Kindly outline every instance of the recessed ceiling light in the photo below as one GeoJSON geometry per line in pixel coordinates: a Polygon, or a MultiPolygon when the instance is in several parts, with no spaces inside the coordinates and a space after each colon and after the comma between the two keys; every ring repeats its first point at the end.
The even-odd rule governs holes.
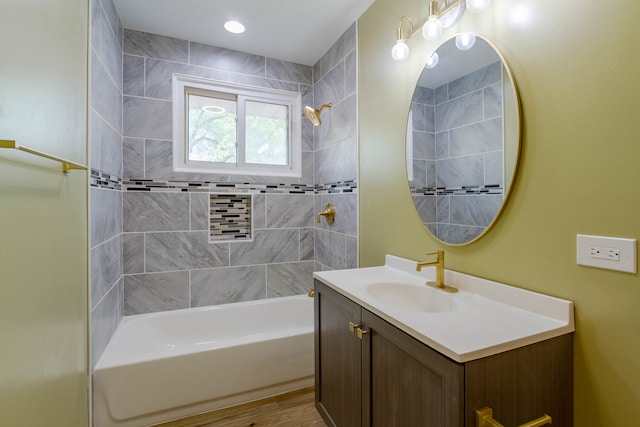
{"type": "Polygon", "coordinates": [[[244,25],[237,21],[227,21],[224,25],[225,29],[230,32],[233,33],[238,34],[242,33],[246,30],[245,29],[244,25]]]}

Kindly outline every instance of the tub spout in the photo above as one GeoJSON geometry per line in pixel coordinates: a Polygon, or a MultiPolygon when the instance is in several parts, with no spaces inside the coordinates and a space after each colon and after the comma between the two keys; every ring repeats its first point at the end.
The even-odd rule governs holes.
{"type": "Polygon", "coordinates": [[[308,294],[309,297],[314,297],[315,293],[315,291],[312,287],[308,294]]]}

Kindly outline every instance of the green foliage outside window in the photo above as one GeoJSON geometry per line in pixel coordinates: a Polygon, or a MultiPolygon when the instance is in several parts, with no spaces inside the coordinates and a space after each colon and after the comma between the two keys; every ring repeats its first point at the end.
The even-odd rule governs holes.
{"type": "MultiPolygon", "coordinates": [[[[197,95],[190,95],[189,119],[189,160],[236,164],[241,159],[237,159],[237,123],[235,110],[237,105],[236,101],[206,97],[197,95]],[[207,111],[206,104],[210,107],[216,111],[207,111]],[[205,108],[200,107],[205,104],[205,108]]],[[[253,164],[272,165],[288,165],[288,110],[286,106],[253,101],[247,101],[246,106],[246,117],[239,122],[245,124],[245,157],[244,162],[253,164]]]]}
{"type": "Polygon", "coordinates": [[[189,108],[189,126],[188,130],[189,134],[189,159],[192,160],[228,163],[236,163],[236,121],[235,114],[222,113],[222,114],[208,112],[198,108],[189,108]]]}
{"type": "Polygon", "coordinates": [[[287,109],[283,106],[277,106],[279,115],[285,117],[267,117],[259,115],[247,115],[246,120],[246,132],[245,136],[246,152],[246,162],[257,164],[288,165],[288,134],[287,109]]]}

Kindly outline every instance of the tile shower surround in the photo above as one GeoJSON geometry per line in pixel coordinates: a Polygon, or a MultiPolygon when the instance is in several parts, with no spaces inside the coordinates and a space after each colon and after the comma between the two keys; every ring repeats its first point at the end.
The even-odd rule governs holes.
{"type": "Polygon", "coordinates": [[[353,24],[317,63],[314,67],[305,66],[202,44],[126,29],[124,33],[123,70],[123,106],[124,110],[123,177],[136,179],[258,183],[273,184],[317,184],[352,181],[357,178],[357,107],[356,103],[357,75],[356,24],[353,24]],[[174,173],[172,165],[172,73],[207,78],[227,82],[301,92],[302,105],[318,105],[329,102],[333,104],[332,110],[323,112],[323,126],[315,127],[301,115],[303,176],[299,178],[270,177],[184,173],[174,173]]]}
{"type": "Polygon", "coordinates": [[[353,180],[357,178],[356,105],[357,76],[356,69],[356,33],[354,24],[313,68],[306,66],[182,40],[125,29],[123,64],[123,91],[124,137],[123,176],[148,179],[203,180],[270,183],[325,183],[353,180]],[[319,105],[331,101],[333,108],[323,114],[324,126],[314,128],[306,119],[302,121],[302,164],[303,176],[299,178],[280,178],[183,173],[174,173],[172,161],[172,78],[173,73],[234,83],[292,91],[301,93],[303,105],[319,105]]]}
{"type": "Polygon", "coordinates": [[[125,280],[125,314],[131,314],[266,298],[306,293],[312,285],[311,273],[319,267],[318,263],[335,268],[346,268],[348,263],[355,264],[355,258],[347,260],[338,255],[347,251],[347,238],[357,233],[355,183],[343,183],[304,192],[295,186],[239,185],[224,184],[218,190],[226,189],[231,194],[238,194],[239,190],[253,195],[254,240],[250,242],[209,243],[208,236],[209,189],[220,184],[211,183],[200,185],[189,183],[153,183],[148,187],[142,187],[138,181],[137,186],[123,192],[123,252],[125,280]],[[314,229],[317,206],[330,202],[337,206],[343,220],[336,223],[330,232],[326,229],[314,229]],[[316,239],[323,239],[323,244],[316,244],[316,239]],[[309,277],[305,282],[299,277],[309,277]]]}
{"type": "MultiPolygon", "coordinates": [[[[341,220],[330,229],[325,223],[297,229],[314,231],[314,261],[172,271],[127,275],[132,278],[130,291],[157,293],[160,301],[172,300],[174,285],[187,276],[190,280],[189,296],[179,295],[176,301],[186,304],[199,303],[211,297],[204,280],[240,280],[248,284],[262,267],[267,273],[258,275],[263,283],[269,279],[282,283],[312,265],[314,270],[357,266],[356,197],[354,193],[357,173],[356,97],[356,23],[350,27],[309,72],[308,68],[262,57],[265,74],[252,76],[244,73],[259,62],[246,54],[128,30],[126,37],[112,0],[91,0],[90,136],[91,194],[90,224],[91,240],[91,364],[96,363],[123,315],[125,302],[124,270],[146,268],[140,257],[129,259],[129,251],[136,248],[136,240],[152,232],[123,232],[123,195],[141,184],[121,179],[125,177],[152,179],[154,188],[140,191],[185,191],[184,186],[197,187],[207,180],[216,180],[217,192],[232,180],[227,176],[174,175],[171,169],[171,139],[163,139],[167,134],[168,116],[156,121],[156,113],[167,113],[167,73],[176,72],[264,86],[291,88],[294,81],[303,94],[302,103],[312,105],[333,102],[333,111],[323,113],[323,127],[315,128],[303,120],[303,152],[306,174],[298,183],[339,183],[313,186],[314,214],[329,201],[339,206],[341,220]],[[137,127],[137,120],[146,121],[150,126],[137,127]],[[194,54],[188,64],[190,54],[184,52],[185,45],[194,54]],[[168,297],[163,297],[162,288],[167,290],[168,297]]],[[[188,195],[196,201],[190,208],[194,210],[191,226],[198,228],[198,195],[188,195]]],[[[296,183],[290,180],[269,189],[270,193],[287,193],[287,185],[296,183]]],[[[252,182],[265,182],[260,178],[242,177],[245,188],[252,182]]],[[[194,234],[190,228],[177,234],[174,239],[194,234]]],[[[266,205],[269,197],[265,188],[259,188],[266,205]]],[[[298,194],[299,188],[291,188],[291,194],[298,194]]],[[[277,286],[267,296],[276,296],[277,286]]],[[[149,308],[144,301],[140,311],[149,308]]],[[[163,309],[160,303],[151,309],[163,309]]],[[[240,294],[250,295],[250,290],[240,294]]]]}
{"type": "Polygon", "coordinates": [[[119,179],[122,175],[122,51],[123,29],[114,6],[111,0],[92,0],[90,4],[91,22],[90,27],[89,156],[90,168],[101,172],[91,179],[89,219],[90,233],[90,326],[91,364],[95,364],[105,348],[123,315],[123,290],[124,283],[122,249],[122,194],[119,190],[119,179]]]}
{"type": "Polygon", "coordinates": [[[357,265],[357,202],[355,179],[357,175],[356,76],[356,33],[354,24],[313,68],[201,44],[125,29],[123,56],[123,174],[126,178],[121,181],[123,213],[124,311],[129,314],[306,293],[311,285],[311,272],[315,270],[343,268],[357,265]],[[303,105],[317,105],[332,101],[333,109],[323,116],[324,126],[315,129],[307,120],[302,120],[303,175],[300,179],[182,173],[172,171],[171,86],[172,72],[225,81],[301,92],[303,105]],[[207,242],[207,194],[201,191],[254,193],[254,242],[212,243],[207,242]],[[330,228],[315,222],[316,211],[330,201],[336,205],[341,219],[330,228]],[[334,183],[323,186],[308,185],[315,182],[334,183]],[[299,277],[309,277],[309,283],[300,283],[299,277]]]}
{"type": "Polygon", "coordinates": [[[503,166],[502,74],[501,62],[497,62],[453,81],[436,89],[419,88],[416,94],[416,101],[412,104],[413,118],[414,179],[411,186],[414,202],[423,221],[432,233],[441,239],[453,243],[462,243],[477,236],[489,225],[503,200],[503,166]]]}
{"type": "MultiPolygon", "coordinates": [[[[109,228],[124,230],[123,234],[105,244],[103,250],[93,252],[92,266],[103,266],[93,273],[92,291],[99,293],[119,271],[124,272],[124,284],[116,289],[123,293],[125,315],[305,293],[311,286],[311,273],[316,270],[355,267],[357,263],[357,184],[353,181],[320,186],[253,184],[143,180],[123,180],[92,169],[91,189],[106,198],[92,197],[92,208],[98,223],[111,223],[109,228]],[[208,201],[210,193],[253,194],[255,238],[254,242],[208,243],[208,201]],[[329,202],[337,207],[341,219],[332,226],[315,224],[316,215],[329,202]],[[308,284],[299,280],[304,276],[310,277],[308,284]],[[237,287],[238,283],[249,284],[244,288],[237,287]]],[[[97,236],[101,233],[97,228],[93,235],[97,236]]]]}

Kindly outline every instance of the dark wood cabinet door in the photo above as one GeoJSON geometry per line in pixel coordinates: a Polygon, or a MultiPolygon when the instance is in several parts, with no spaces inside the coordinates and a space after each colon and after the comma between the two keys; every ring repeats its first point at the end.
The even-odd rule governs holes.
{"type": "Polygon", "coordinates": [[[464,427],[464,366],[441,355],[377,316],[363,309],[362,314],[362,322],[367,332],[363,337],[363,426],[383,427],[464,427]]]}
{"type": "Polygon", "coordinates": [[[484,358],[466,362],[466,381],[465,385],[466,397],[466,415],[467,425],[475,425],[476,410],[485,407],[492,407],[494,419],[506,426],[520,425],[538,418],[545,414],[552,416],[552,426],[573,427],[573,333],[561,336],[484,358]]]}
{"type": "Polygon", "coordinates": [[[362,358],[361,343],[355,332],[351,332],[349,328],[349,322],[359,325],[361,309],[358,305],[321,283],[316,281],[314,286],[315,292],[315,369],[316,407],[329,426],[348,427],[361,427],[361,394],[362,390],[361,363],[362,358]]]}

